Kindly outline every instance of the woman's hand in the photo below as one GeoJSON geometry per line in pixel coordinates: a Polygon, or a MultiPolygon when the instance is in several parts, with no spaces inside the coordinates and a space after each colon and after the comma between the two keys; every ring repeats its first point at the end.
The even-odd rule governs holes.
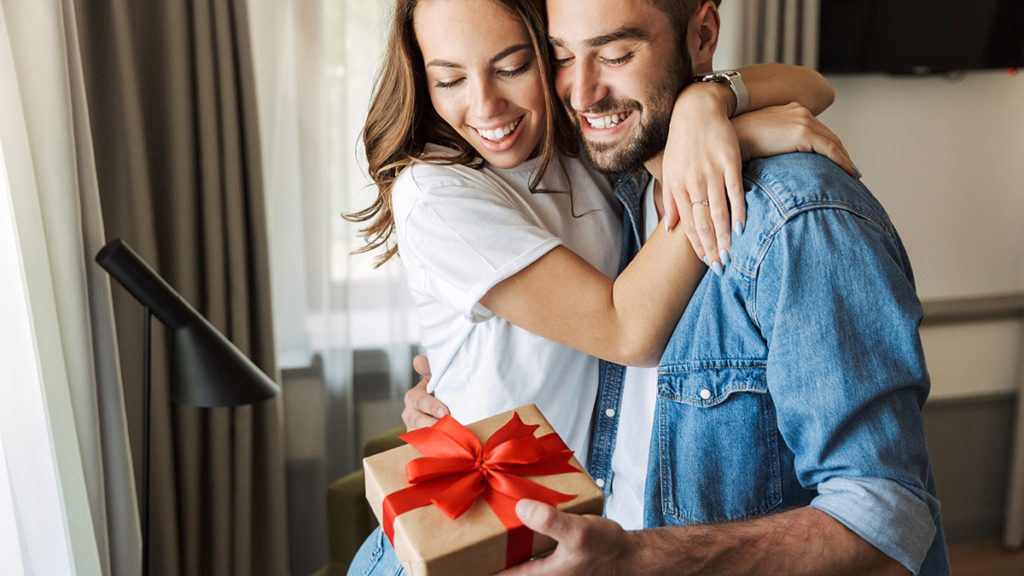
{"type": "Polygon", "coordinates": [[[741,172],[743,159],[736,131],[729,119],[729,107],[733,98],[728,88],[717,84],[694,84],[682,92],[674,108],[662,166],[662,198],[664,206],[664,221],[667,229],[673,228],[677,222],[681,224],[697,255],[717,272],[728,263],[728,255],[731,248],[731,228],[740,231],[745,221],[745,203],[741,172]]]}
{"type": "Polygon", "coordinates": [[[738,139],[743,161],[747,160],[792,152],[815,152],[827,157],[851,175],[859,179],[861,175],[841,141],[832,131],[800,104],[792,103],[782,106],[774,106],[747,113],[733,119],[733,123],[738,139]]]}
{"type": "Polygon", "coordinates": [[[413,368],[422,378],[417,384],[404,394],[404,408],[402,414],[403,421],[408,431],[431,426],[449,413],[448,407],[427,391],[427,385],[431,377],[431,373],[428,359],[424,356],[418,355],[413,358],[413,368]]]}

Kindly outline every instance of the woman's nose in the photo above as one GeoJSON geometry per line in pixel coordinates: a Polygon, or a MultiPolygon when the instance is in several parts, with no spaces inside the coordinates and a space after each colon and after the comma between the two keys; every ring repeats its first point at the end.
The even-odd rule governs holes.
{"type": "Polygon", "coordinates": [[[490,79],[484,79],[473,82],[471,108],[474,116],[479,119],[484,120],[495,117],[501,114],[504,110],[506,102],[503,95],[490,79]]]}

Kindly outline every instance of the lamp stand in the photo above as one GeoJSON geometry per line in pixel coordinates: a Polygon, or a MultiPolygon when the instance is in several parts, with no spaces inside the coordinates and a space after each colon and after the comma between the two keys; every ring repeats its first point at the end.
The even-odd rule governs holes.
{"type": "Polygon", "coordinates": [[[149,576],[149,493],[150,449],[151,373],[151,327],[152,315],[149,307],[144,305],[144,317],[143,344],[144,348],[143,363],[144,375],[143,398],[144,409],[143,414],[143,441],[142,453],[143,465],[141,522],[142,540],[142,563],[143,575],[149,576]]]}
{"type": "Polygon", "coordinates": [[[197,407],[229,407],[253,404],[274,397],[279,391],[279,386],[189,304],[124,242],[115,238],[106,244],[96,256],[96,261],[144,307],[144,350],[142,478],[140,515],[142,538],[142,573],[149,575],[150,493],[151,358],[151,324],[153,315],[167,327],[170,376],[167,391],[172,402],[197,407]]]}

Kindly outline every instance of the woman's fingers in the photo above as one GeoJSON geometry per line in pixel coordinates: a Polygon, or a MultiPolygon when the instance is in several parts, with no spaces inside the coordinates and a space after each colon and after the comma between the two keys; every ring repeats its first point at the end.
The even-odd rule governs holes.
{"type": "Polygon", "coordinates": [[[711,215],[709,194],[710,190],[706,183],[700,183],[692,188],[690,211],[692,215],[695,233],[697,237],[695,247],[699,245],[705,260],[713,269],[719,258],[716,246],[714,224],[711,215]]]}
{"type": "Polygon", "coordinates": [[[839,138],[826,125],[814,117],[809,127],[811,134],[809,138],[812,150],[827,157],[851,175],[858,179],[861,175],[854,165],[852,159],[839,138]]]}
{"type": "Polygon", "coordinates": [[[679,223],[680,219],[676,198],[674,193],[669,193],[667,194],[663,194],[663,223],[667,231],[670,231],[679,223]]]}
{"type": "Polygon", "coordinates": [[[732,169],[726,170],[725,177],[726,192],[729,200],[729,210],[731,214],[732,230],[732,234],[739,235],[745,227],[746,211],[745,196],[742,178],[742,168],[738,166],[732,169]]]}
{"type": "Polygon", "coordinates": [[[709,189],[709,210],[714,228],[714,248],[723,267],[728,266],[730,262],[731,246],[731,228],[729,206],[723,177],[719,177],[709,189]]]}
{"type": "Polygon", "coordinates": [[[680,221],[679,226],[681,226],[698,258],[707,262],[706,255],[703,245],[695,227],[693,210],[688,206],[679,212],[679,217],[680,221]]]}

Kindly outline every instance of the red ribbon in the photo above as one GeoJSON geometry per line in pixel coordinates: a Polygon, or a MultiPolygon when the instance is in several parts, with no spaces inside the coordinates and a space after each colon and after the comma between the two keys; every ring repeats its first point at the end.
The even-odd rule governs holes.
{"type": "Polygon", "coordinates": [[[528,498],[554,505],[572,500],[576,495],[563,494],[522,477],[580,472],[568,463],[572,453],[554,432],[539,438],[533,435],[539,425],[525,425],[515,412],[510,421],[497,431],[482,445],[476,436],[450,416],[445,417],[433,426],[409,432],[399,436],[425,456],[411,461],[406,466],[407,479],[413,485],[388,495],[383,502],[383,530],[394,545],[394,519],[407,511],[433,504],[454,520],[466,512],[477,498],[481,495],[508,531],[507,568],[529,559],[532,553],[533,533],[520,522],[515,512],[515,505],[521,499],[528,498]]]}

